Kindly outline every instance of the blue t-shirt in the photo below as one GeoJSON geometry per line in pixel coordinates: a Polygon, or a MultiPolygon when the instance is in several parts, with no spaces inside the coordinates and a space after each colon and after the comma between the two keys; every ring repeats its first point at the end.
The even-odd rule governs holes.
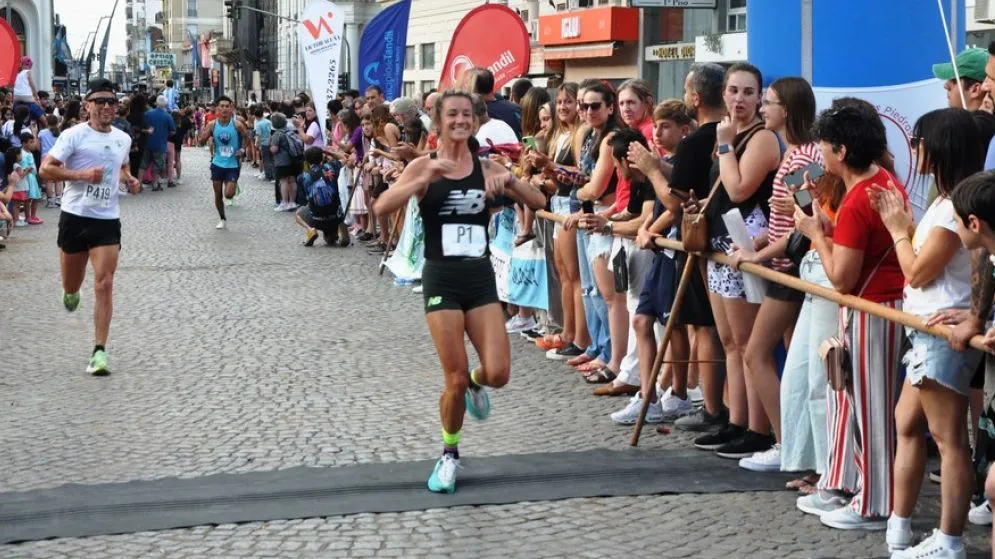
{"type": "Polygon", "coordinates": [[[46,156],[52,147],[54,146],[57,139],[50,129],[46,128],[39,132],[38,137],[40,145],[40,150],[42,157],[46,156]]]}
{"type": "Polygon", "coordinates": [[[162,153],[166,151],[168,137],[176,131],[175,122],[171,115],[163,109],[158,108],[149,110],[145,114],[145,126],[154,130],[147,138],[146,145],[147,150],[154,153],[162,153]]]}
{"type": "Polygon", "coordinates": [[[272,122],[268,119],[265,118],[256,122],[254,128],[256,135],[259,137],[261,146],[270,146],[270,138],[272,131],[272,122]]]}
{"type": "Polygon", "coordinates": [[[990,171],[995,170],[995,137],[993,137],[988,147],[987,152],[986,158],[984,164],[984,171],[990,171]]]}

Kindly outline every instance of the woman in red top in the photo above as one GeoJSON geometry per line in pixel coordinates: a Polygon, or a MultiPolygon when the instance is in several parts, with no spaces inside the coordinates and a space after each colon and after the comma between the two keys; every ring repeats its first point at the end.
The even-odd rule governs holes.
{"type": "MultiPolygon", "coordinates": [[[[844,391],[829,391],[827,398],[830,453],[826,473],[819,482],[819,492],[799,499],[798,507],[806,512],[819,515],[823,524],[840,529],[884,530],[893,505],[894,413],[902,335],[899,325],[857,310],[842,309],[839,327],[851,354],[852,380],[844,391]],[[854,494],[848,504],[844,497],[848,494],[854,494]]],[[[903,297],[904,277],[893,249],[892,237],[870,202],[867,190],[872,186],[894,184],[906,201],[907,195],[895,176],[874,163],[887,152],[885,128],[875,110],[869,106],[832,108],[820,114],[814,130],[828,171],[841,177],[846,187],[846,193],[838,210],[831,240],[825,232],[826,222],[816,204],[810,217],[799,209],[795,213],[796,228],[811,240],[812,248],[817,250],[828,278],[837,291],[858,296],[900,310],[903,297]]]]}

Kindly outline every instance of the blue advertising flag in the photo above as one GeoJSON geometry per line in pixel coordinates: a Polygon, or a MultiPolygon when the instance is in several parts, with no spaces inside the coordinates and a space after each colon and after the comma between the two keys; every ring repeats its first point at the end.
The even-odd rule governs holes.
{"type": "Polygon", "coordinates": [[[401,96],[402,76],[404,72],[406,40],[411,3],[411,0],[403,0],[382,11],[367,24],[361,39],[359,51],[359,67],[360,71],[359,82],[361,92],[370,86],[377,85],[383,90],[386,100],[390,101],[401,96]]]}

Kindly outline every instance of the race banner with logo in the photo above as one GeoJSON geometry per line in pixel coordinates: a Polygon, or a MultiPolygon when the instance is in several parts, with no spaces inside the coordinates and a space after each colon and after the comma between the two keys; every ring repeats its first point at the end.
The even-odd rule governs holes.
{"type": "Polygon", "coordinates": [[[911,146],[911,140],[914,123],[925,113],[948,106],[943,82],[935,78],[916,82],[891,86],[856,88],[813,87],[818,109],[823,110],[830,107],[834,99],[842,97],[856,97],[867,101],[875,106],[886,130],[889,151],[893,154],[897,178],[905,187],[909,195],[916,220],[922,217],[929,203],[931,180],[920,180],[915,170],[915,161],[911,146]]]}
{"type": "Polygon", "coordinates": [[[411,281],[420,280],[424,263],[424,231],[423,222],[420,216],[418,202],[413,196],[408,203],[402,230],[396,248],[384,265],[399,279],[411,281]]]}
{"type": "Polygon", "coordinates": [[[494,269],[498,296],[501,301],[509,303],[509,283],[516,223],[516,215],[513,208],[505,208],[500,212],[494,215],[492,222],[494,231],[490,243],[491,261],[494,269]]]}
{"type": "Polygon", "coordinates": [[[0,86],[6,86],[14,83],[19,66],[21,56],[20,43],[17,34],[5,19],[0,18],[0,86]]]}
{"type": "Polygon", "coordinates": [[[475,67],[489,68],[495,77],[495,89],[502,87],[511,80],[526,73],[530,63],[530,36],[521,17],[509,7],[498,4],[485,4],[470,11],[459,23],[453,36],[445,61],[439,84],[440,91],[456,86],[466,89],[467,84],[463,77],[475,67]]]}
{"type": "Polygon", "coordinates": [[[298,29],[299,37],[309,82],[319,123],[327,120],[327,102],[337,96],[340,68],[340,61],[344,24],[344,13],[342,9],[328,0],[312,0],[302,15],[298,29]]]}
{"type": "Polygon", "coordinates": [[[402,88],[402,79],[405,63],[405,53],[407,33],[411,4],[412,0],[403,0],[382,11],[367,24],[362,36],[359,49],[359,64],[360,72],[359,79],[360,91],[365,91],[369,86],[377,85],[382,89],[386,100],[391,101],[401,96],[402,88]]]}

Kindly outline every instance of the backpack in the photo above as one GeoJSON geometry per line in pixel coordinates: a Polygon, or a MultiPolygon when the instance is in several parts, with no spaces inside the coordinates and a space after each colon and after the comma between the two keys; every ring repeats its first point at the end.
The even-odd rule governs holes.
{"type": "Polygon", "coordinates": [[[304,151],[304,144],[302,139],[297,134],[296,130],[288,129],[284,131],[284,136],[286,137],[288,146],[288,153],[292,159],[299,159],[303,157],[304,151]]]}
{"type": "Polygon", "coordinates": [[[341,203],[337,185],[337,177],[339,169],[332,167],[336,175],[330,184],[322,175],[326,166],[320,166],[313,169],[310,173],[310,181],[308,192],[308,205],[313,216],[320,218],[338,218],[342,216],[341,203]]]}

